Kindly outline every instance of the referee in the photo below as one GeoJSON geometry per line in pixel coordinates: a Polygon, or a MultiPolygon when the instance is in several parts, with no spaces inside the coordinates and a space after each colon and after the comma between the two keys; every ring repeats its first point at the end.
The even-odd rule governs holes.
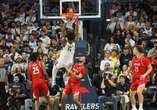
{"type": "Polygon", "coordinates": [[[7,72],[4,65],[5,62],[3,57],[0,57],[0,110],[7,110],[7,105],[6,107],[7,100],[7,96],[5,88],[6,85],[8,85],[8,81],[7,72]]]}

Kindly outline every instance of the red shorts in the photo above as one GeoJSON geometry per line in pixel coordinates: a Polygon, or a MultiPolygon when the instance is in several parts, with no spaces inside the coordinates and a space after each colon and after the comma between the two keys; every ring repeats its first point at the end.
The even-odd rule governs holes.
{"type": "Polygon", "coordinates": [[[145,87],[148,81],[147,79],[142,80],[136,79],[134,79],[131,83],[131,91],[135,91],[139,88],[141,87],[145,87]]]}
{"type": "Polygon", "coordinates": [[[71,95],[69,94],[72,93],[72,95],[76,96],[80,94],[80,89],[79,91],[80,85],[80,83],[71,83],[68,81],[64,89],[64,93],[67,95],[71,95]]]}
{"type": "Polygon", "coordinates": [[[47,96],[49,95],[49,92],[48,87],[45,81],[46,80],[40,79],[36,80],[34,80],[33,83],[32,87],[33,89],[33,96],[34,98],[38,98],[39,97],[41,93],[39,92],[42,92],[42,95],[47,96]]]}

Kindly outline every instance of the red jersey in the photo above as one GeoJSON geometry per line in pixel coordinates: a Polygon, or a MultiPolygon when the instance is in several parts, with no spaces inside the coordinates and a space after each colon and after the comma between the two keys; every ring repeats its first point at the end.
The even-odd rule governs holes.
{"type": "Polygon", "coordinates": [[[151,64],[149,59],[147,57],[143,56],[142,56],[139,58],[138,59],[135,55],[135,57],[133,57],[131,64],[131,72],[132,70],[133,79],[139,79],[141,75],[145,74],[147,70],[147,66],[151,64]]]}
{"type": "Polygon", "coordinates": [[[37,61],[29,63],[28,68],[29,66],[29,72],[30,80],[33,80],[31,81],[35,80],[44,79],[43,73],[42,62],[40,61],[37,61]]]}
{"type": "MultiPolygon", "coordinates": [[[[87,88],[83,87],[80,86],[80,80],[82,79],[79,79],[79,80],[75,78],[73,74],[72,73],[64,89],[64,93],[65,91],[66,95],[69,95],[71,92],[74,96],[79,94],[82,93],[80,94],[88,93],[89,92],[87,88]]],[[[79,74],[77,75],[82,74],[84,75],[86,72],[86,70],[84,66],[80,66],[79,64],[75,64],[73,68],[73,72],[75,72],[75,74],[79,74]]]]}
{"type": "MultiPolygon", "coordinates": [[[[73,73],[74,71],[77,75],[82,74],[84,75],[85,74],[85,70],[86,70],[84,66],[80,66],[79,64],[75,64],[73,68],[73,73]]],[[[71,83],[80,83],[81,78],[80,80],[76,79],[74,75],[72,74],[71,73],[70,79],[69,79],[71,83]]]]}

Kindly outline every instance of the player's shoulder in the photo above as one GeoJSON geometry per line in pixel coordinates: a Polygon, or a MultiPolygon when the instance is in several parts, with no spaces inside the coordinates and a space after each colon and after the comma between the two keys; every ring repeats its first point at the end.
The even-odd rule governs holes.
{"type": "Polygon", "coordinates": [[[135,56],[133,56],[132,61],[137,60],[137,57],[135,56]]]}
{"type": "Polygon", "coordinates": [[[150,59],[146,56],[142,56],[141,59],[143,61],[150,61],[150,59]]]}
{"type": "Polygon", "coordinates": [[[29,62],[28,65],[28,67],[32,66],[32,62],[29,62]]]}
{"type": "Polygon", "coordinates": [[[75,42],[70,42],[72,43],[68,42],[67,41],[66,45],[70,45],[71,46],[75,45],[75,42]]]}
{"type": "Polygon", "coordinates": [[[76,65],[75,63],[73,67],[75,68],[79,66],[80,65],[76,63],[76,65]]]}
{"type": "Polygon", "coordinates": [[[41,60],[37,60],[36,62],[38,65],[42,67],[43,63],[43,61],[41,60]]]}

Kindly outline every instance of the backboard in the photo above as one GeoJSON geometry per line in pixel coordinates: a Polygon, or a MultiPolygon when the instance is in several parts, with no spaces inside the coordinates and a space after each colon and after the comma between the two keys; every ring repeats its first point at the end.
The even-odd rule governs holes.
{"type": "Polygon", "coordinates": [[[40,4],[40,18],[43,19],[62,19],[65,17],[61,16],[62,14],[67,12],[68,8],[73,8],[77,14],[78,16],[79,14],[79,19],[85,19],[96,18],[100,18],[101,16],[101,0],[39,0],[40,4]]]}

